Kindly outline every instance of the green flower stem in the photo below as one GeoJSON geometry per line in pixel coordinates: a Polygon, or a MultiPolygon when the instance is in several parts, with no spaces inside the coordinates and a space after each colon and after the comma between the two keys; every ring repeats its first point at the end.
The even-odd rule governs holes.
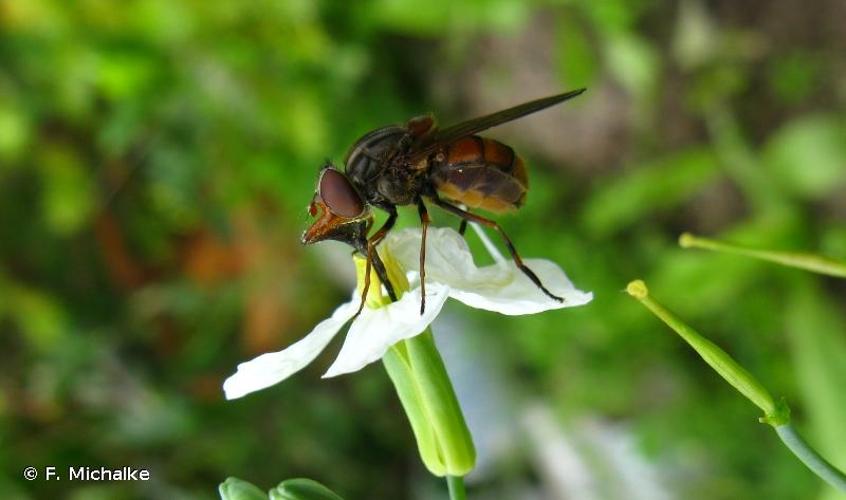
{"type": "MultiPolygon", "coordinates": [[[[434,341],[431,330],[427,329],[421,334],[397,343],[383,356],[383,363],[394,386],[411,425],[422,461],[429,471],[436,476],[464,476],[475,466],[475,449],[452,385],[434,341]]],[[[409,289],[409,285],[400,267],[386,251],[381,257],[396,292],[400,296],[409,289]]],[[[377,275],[372,272],[370,289],[367,299],[368,307],[382,307],[391,301],[381,293],[377,275]]],[[[362,287],[366,263],[361,257],[355,257],[359,278],[359,283],[362,287]]]]}
{"type": "Polygon", "coordinates": [[[428,413],[424,406],[410,365],[407,360],[406,345],[401,342],[392,347],[383,357],[382,361],[389,376],[394,386],[408,419],[417,443],[419,453],[424,464],[433,475],[442,477],[447,474],[446,468],[435,431],[428,419],[428,413]]]}
{"type": "Polygon", "coordinates": [[[459,476],[447,476],[447,481],[450,497],[451,500],[466,500],[466,493],[464,485],[463,478],[459,476]]]}
{"type": "Polygon", "coordinates": [[[431,331],[427,329],[424,333],[404,341],[413,373],[418,384],[419,395],[430,424],[434,431],[445,466],[445,472],[450,476],[463,476],[470,472],[475,464],[475,448],[452,385],[434,341],[431,331]]]}
{"type": "Polygon", "coordinates": [[[813,472],[830,484],[846,492],[846,476],[825,460],[796,433],[790,424],[790,414],[788,406],[782,401],[776,402],[770,394],[754,377],[718,346],[705,338],[673,314],[651,298],[645,283],[639,279],[628,283],[626,291],[639,301],[685,340],[715,371],[753,403],[764,411],[765,416],[759,420],[772,426],[786,446],[813,472]]]}
{"type": "Polygon", "coordinates": [[[776,432],[787,447],[813,472],[832,486],[846,493],[846,474],[840,471],[822,457],[795,431],[790,424],[775,427],[776,432]]]}
{"type": "Polygon", "coordinates": [[[785,252],[749,248],[725,243],[695,236],[689,233],[683,233],[679,239],[679,245],[684,248],[697,248],[746,256],[806,270],[836,277],[846,278],[846,263],[813,254],[785,252]]]}
{"type": "Polygon", "coordinates": [[[755,378],[724,351],[715,344],[705,338],[651,298],[644,282],[639,279],[628,284],[627,292],[638,300],[677,333],[723,378],[757,406],[763,410],[765,415],[763,421],[775,425],[785,424],[789,422],[789,413],[786,407],[782,405],[778,405],[770,394],[755,378]]]}

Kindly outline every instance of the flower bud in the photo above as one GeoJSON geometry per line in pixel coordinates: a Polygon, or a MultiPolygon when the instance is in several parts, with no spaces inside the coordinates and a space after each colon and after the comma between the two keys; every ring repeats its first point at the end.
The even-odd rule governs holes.
{"type": "Polygon", "coordinates": [[[266,494],[253,484],[233,477],[229,477],[224,482],[219,485],[219,493],[222,500],[267,500],[268,498],[266,494]]]}
{"type": "Polygon", "coordinates": [[[286,479],[275,488],[269,491],[270,500],[342,500],[342,498],[323,485],[313,480],[305,478],[286,479]]]}

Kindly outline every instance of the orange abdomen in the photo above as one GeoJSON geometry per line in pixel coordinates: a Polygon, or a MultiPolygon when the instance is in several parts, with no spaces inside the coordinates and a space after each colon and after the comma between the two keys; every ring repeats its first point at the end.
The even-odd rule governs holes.
{"type": "Polygon", "coordinates": [[[442,162],[433,165],[431,177],[439,193],[445,197],[465,205],[470,208],[478,208],[497,213],[517,209],[524,203],[528,186],[528,180],[526,168],[522,160],[514,152],[512,148],[497,141],[477,136],[468,136],[447,145],[442,152],[443,158],[442,162]]]}

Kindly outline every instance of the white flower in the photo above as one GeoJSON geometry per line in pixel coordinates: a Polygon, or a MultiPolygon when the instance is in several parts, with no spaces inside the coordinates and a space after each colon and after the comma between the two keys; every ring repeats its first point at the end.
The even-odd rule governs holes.
{"type": "MultiPolygon", "coordinates": [[[[452,229],[431,227],[427,237],[426,268],[426,307],[424,315],[420,315],[419,253],[421,229],[407,229],[390,233],[380,247],[380,254],[389,254],[407,271],[411,288],[398,301],[379,308],[366,307],[352,323],[339,355],[325,374],[324,378],[357,371],[382,357],[393,344],[422,333],[437,316],[449,296],[470,306],[509,315],[532,314],[552,309],[582,305],[592,300],[592,294],[576,289],[557,265],[550,261],[541,259],[524,259],[524,263],[533,270],[552,293],[564,299],[561,303],[548,297],[510,261],[499,260],[495,265],[476,267],[464,238],[452,229]]],[[[278,383],[300,370],[314,360],[348,321],[353,317],[359,306],[360,296],[354,291],[351,301],[340,305],[329,318],[322,321],[305,337],[281,351],[262,355],[238,365],[237,372],[225,381],[223,387],[227,399],[234,399],[278,383]]]]}

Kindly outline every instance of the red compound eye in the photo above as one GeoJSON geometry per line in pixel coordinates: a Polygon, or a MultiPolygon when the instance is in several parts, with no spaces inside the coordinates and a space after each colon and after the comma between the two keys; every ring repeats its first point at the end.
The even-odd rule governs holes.
{"type": "Polygon", "coordinates": [[[347,218],[355,218],[361,216],[365,210],[365,205],[359,194],[355,190],[346,176],[333,168],[326,168],[322,171],[318,185],[318,191],[319,195],[330,211],[335,215],[347,218]]]}

